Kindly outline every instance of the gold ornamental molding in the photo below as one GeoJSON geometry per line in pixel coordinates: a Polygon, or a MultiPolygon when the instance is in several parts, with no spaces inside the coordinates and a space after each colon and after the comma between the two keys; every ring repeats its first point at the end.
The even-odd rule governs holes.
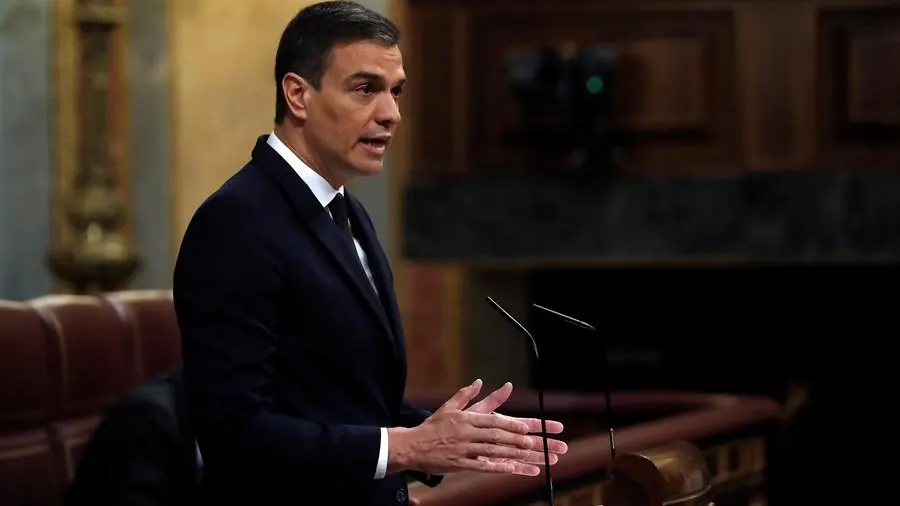
{"type": "Polygon", "coordinates": [[[130,187],[127,74],[127,10],[123,0],[56,0],[54,5],[55,63],[54,73],[55,133],[55,170],[53,186],[53,238],[48,264],[57,281],[57,291],[73,291],[77,293],[108,291],[124,288],[138,270],[140,261],[131,243],[127,191],[130,187]]]}

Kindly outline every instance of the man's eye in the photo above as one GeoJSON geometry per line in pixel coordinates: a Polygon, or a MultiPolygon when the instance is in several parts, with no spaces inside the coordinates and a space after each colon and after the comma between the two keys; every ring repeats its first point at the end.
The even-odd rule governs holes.
{"type": "Polygon", "coordinates": [[[374,92],[374,87],[369,84],[365,84],[358,87],[357,90],[361,93],[368,95],[374,92]]]}

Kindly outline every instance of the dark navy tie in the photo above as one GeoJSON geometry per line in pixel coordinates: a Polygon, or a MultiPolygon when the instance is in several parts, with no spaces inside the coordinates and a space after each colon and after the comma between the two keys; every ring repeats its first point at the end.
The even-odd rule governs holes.
{"type": "Polygon", "coordinates": [[[338,193],[327,206],[335,222],[339,227],[345,238],[353,249],[355,252],[355,247],[350,227],[347,202],[343,195],[338,193]]]}

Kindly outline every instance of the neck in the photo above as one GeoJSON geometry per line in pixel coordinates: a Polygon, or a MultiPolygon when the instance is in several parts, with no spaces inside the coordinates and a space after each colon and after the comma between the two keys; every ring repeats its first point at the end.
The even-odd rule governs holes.
{"type": "Polygon", "coordinates": [[[302,161],[314,171],[320,175],[336,190],[345,185],[347,181],[335,173],[326,169],[324,164],[319,157],[315,156],[304,138],[300,129],[288,124],[287,121],[275,125],[274,130],[275,135],[302,161]]]}

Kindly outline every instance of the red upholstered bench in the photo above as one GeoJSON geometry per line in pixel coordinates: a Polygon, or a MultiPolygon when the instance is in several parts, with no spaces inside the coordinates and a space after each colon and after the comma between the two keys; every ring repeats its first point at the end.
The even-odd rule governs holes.
{"type": "Polygon", "coordinates": [[[61,494],[72,476],[81,449],[88,440],[105,408],[129,389],[180,362],[180,339],[170,291],[129,291],[96,296],[51,295],[24,302],[0,301],[0,504],[7,506],[58,506],[61,494]]]}

